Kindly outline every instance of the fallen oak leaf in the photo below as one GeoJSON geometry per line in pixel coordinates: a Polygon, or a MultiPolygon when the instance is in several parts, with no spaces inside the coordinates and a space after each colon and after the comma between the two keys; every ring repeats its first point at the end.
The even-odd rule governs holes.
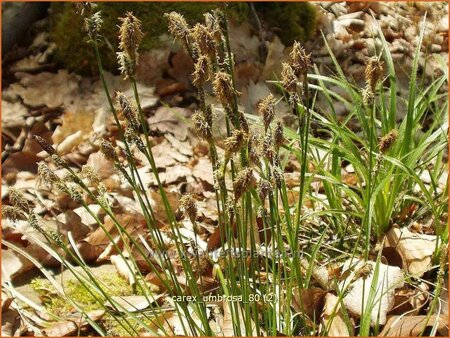
{"type": "Polygon", "coordinates": [[[322,288],[314,287],[304,289],[300,290],[298,288],[293,290],[293,294],[294,294],[292,306],[299,313],[306,314],[311,320],[318,319],[319,315],[322,311],[324,304],[326,292],[322,288]]]}
{"type": "Polygon", "coordinates": [[[112,264],[113,264],[117,271],[119,275],[126,279],[129,282],[130,286],[134,287],[136,283],[135,274],[136,276],[136,271],[134,271],[133,265],[121,256],[119,255],[112,255],[110,259],[112,264]]]}
{"type": "MultiPolygon", "coordinates": [[[[81,329],[89,325],[89,323],[84,315],[80,318],[74,318],[70,320],[58,322],[47,328],[42,331],[48,336],[53,337],[71,336],[74,335],[81,329]]],[[[86,313],[90,320],[97,321],[102,318],[105,313],[105,310],[97,310],[86,313]]]]}
{"type": "Polygon", "coordinates": [[[341,304],[339,302],[339,298],[331,293],[326,293],[324,303],[324,308],[322,316],[323,324],[325,331],[325,335],[332,337],[339,337],[350,336],[350,332],[344,320],[341,308],[341,304]]]}
{"type": "Polygon", "coordinates": [[[391,315],[400,315],[406,313],[413,315],[418,315],[422,307],[429,301],[430,295],[429,287],[426,283],[421,283],[413,288],[407,286],[403,288],[396,291],[395,298],[395,303],[394,307],[390,312],[391,315]]]}
{"type": "Polygon", "coordinates": [[[77,248],[77,252],[78,251],[85,262],[90,263],[95,262],[104,251],[102,247],[93,245],[86,241],[87,240],[82,240],[76,244],[77,248]]]}
{"type": "Polygon", "coordinates": [[[1,336],[4,337],[20,336],[21,327],[21,323],[20,316],[17,310],[13,308],[5,308],[7,309],[2,309],[2,313],[1,320],[2,318],[1,336]]]}
{"type": "Polygon", "coordinates": [[[370,261],[365,262],[354,258],[346,261],[343,267],[343,271],[351,270],[346,279],[340,283],[341,290],[348,291],[343,300],[343,303],[350,312],[359,317],[363,316],[362,309],[366,311],[370,310],[371,325],[379,324],[383,326],[386,322],[387,313],[393,308],[395,300],[395,289],[403,287],[404,283],[403,271],[399,268],[386,265],[381,263],[376,267],[377,263],[370,261]],[[367,266],[371,266],[371,271],[366,274],[360,274],[367,266]],[[371,292],[376,292],[377,296],[373,300],[371,297],[371,292]],[[378,272],[378,277],[374,277],[376,269],[378,272]]]}
{"type": "Polygon", "coordinates": [[[212,188],[214,185],[214,181],[212,167],[211,163],[209,159],[205,157],[201,158],[200,158],[198,162],[194,167],[192,171],[192,175],[199,180],[204,182],[211,186],[212,188]]]}
{"type": "Polygon", "coordinates": [[[448,315],[433,315],[428,318],[425,314],[420,316],[391,316],[386,323],[382,331],[378,336],[392,336],[411,337],[415,337],[420,336],[425,329],[434,325],[437,323],[437,330],[443,337],[448,336],[448,324],[449,320],[448,315]]]}
{"type": "MultiPolygon", "coordinates": [[[[219,225],[214,231],[209,238],[207,244],[207,251],[210,252],[215,250],[221,247],[226,241],[226,235],[224,230],[222,230],[223,226],[219,225]]],[[[236,222],[233,222],[232,227],[234,236],[237,237],[237,234],[238,235],[236,222]]]]}
{"type": "Polygon", "coordinates": [[[93,130],[92,125],[94,121],[94,112],[84,110],[75,112],[71,111],[67,111],[62,115],[61,120],[62,124],[55,129],[52,135],[52,139],[53,143],[58,144],[64,143],[68,137],[74,134],[81,133],[82,136],[87,137],[93,130]]]}
{"type": "Polygon", "coordinates": [[[78,87],[81,77],[71,74],[66,70],[59,70],[58,73],[42,72],[35,75],[24,73],[17,73],[17,75],[20,79],[21,82],[12,84],[7,90],[10,90],[22,98],[24,103],[29,106],[36,107],[46,106],[49,108],[56,108],[62,106],[68,106],[73,100],[74,95],[78,87]]]}
{"type": "Polygon", "coordinates": [[[207,244],[207,251],[210,252],[215,250],[219,248],[223,245],[223,241],[221,239],[221,230],[219,225],[210,236],[208,239],[207,244]]]}
{"type": "MultiPolygon", "coordinates": [[[[240,326],[239,328],[240,332],[234,333],[233,324],[233,319],[232,314],[230,308],[230,301],[226,300],[223,303],[223,310],[224,314],[223,319],[223,326],[222,331],[224,337],[228,337],[248,335],[254,337],[258,336],[255,323],[252,318],[250,321],[251,329],[251,333],[243,332],[244,331],[240,326]]],[[[239,302],[236,304],[237,312],[238,316],[237,321],[243,323],[244,319],[242,314],[243,310],[239,302]]]]}
{"type": "Polygon", "coordinates": [[[386,247],[391,247],[395,248],[402,258],[403,262],[403,267],[412,275],[416,277],[421,277],[430,267],[432,256],[436,247],[437,236],[431,235],[413,233],[406,228],[392,228],[386,235],[386,247]]]}

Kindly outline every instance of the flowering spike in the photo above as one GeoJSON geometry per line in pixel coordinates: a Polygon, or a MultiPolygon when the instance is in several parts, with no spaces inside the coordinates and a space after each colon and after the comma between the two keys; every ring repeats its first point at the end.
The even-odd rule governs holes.
{"type": "Polygon", "coordinates": [[[115,161],[117,161],[118,160],[117,155],[113,146],[111,143],[103,138],[102,137],[99,141],[100,150],[108,160],[115,161]]]}
{"type": "Polygon", "coordinates": [[[271,184],[268,180],[262,179],[261,179],[258,186],[258,194],[262,203],[264,204],[264,202],[267,197],[272,191],[273,189],[271,184]]]}
{"type": "Polygon", "coordinates": [[[397,139],[398,137],[398,132],[395,128],[388,133],[380,138],[379,145],[378,145],[381,152],[385,153],[386,152],[389,150],[397,139]]]}
{"type": "Polygon", "coordinates": [[[292,62],[291,64],[295,74],[298,77],[307,73],[307,69],[311,66],[311,60],[310,55],[312,54],[307,54],[305,50],[301,45],[299,42],[295,41],[293,45],[293,49],[290,54],[292,62]]]}
{"type": "Polygon", "coordinates": [[[103,23],[103,21],[101,17],[101,12],[99,11],[84,19],[86,20],[85,21],[85,29],[87,32],[90,39],[90,43],[98,40],[100,35],[100,30],[103,23]]]}
{"type": "Polygon", "coordinates": [[[261,115],[262,115],[265,129],[266,130],[268,129],[274,117],[275,113],[275,105],[276,101],[274,95],[270,94],[260,102],[258,106],[258,110],[261,115]]]}
{"type": "Polygon", "coordinates": [[[231,104],[234,98],[234,95],[236,95],[239,93],[233,88],[231,76],[224,72],[217,72],[214,79],[213,84],[213,89],[215,94],[219,100],[223,104],[221,105],[227,106],[231,104]]]}
{"type": "Polygon", "coordinates": [[[31,208],[30,202],[27,201],[23,193],[15,188],[11,187],[9,190],[9,199],[12,205],[26,213],[30,213],[30,206],[31,208]]]}
{"type": "Polygon", "coordinates": [[[383,75],[383,64],[377,57],[373,57],[368,60],[368,62],[365,71],[365,77],[367,88],[367,90],[370,90],[372,94],[375,93],[377,87],[383,75]]]}
{"type": "Polygon", "coordinates": [[[282,81],[281,82],[284,89],[289,92],[292,93],[296,92],[297,88],[297,83],[298,77],[296,76],[294,71],[290,64],[282,62],[282,66],[281,77],[282,81]]]}
{"type": "Polygon", "coordinates": [[[210,59],[215,60],[216,56],[216,50],[214,41],[213,32],[204,25],[198,23],[193,27],[191,31],[191,35],[194,41],[197,42],[201,54],[209,57],[210,59]]]}
{"type": "Polygon", "coordinates": [[[56,151],[46,140],[41,137],[37,135],[34,135],[35,140],[37,141],[44,151],[46,151],[49,155],[53,155],[56,154],[56,151]]]}
{"type": "Polygon", "coordinates": [[[14,206],[4,205],[2,205],[2,217],[3,219],[7,219],[12,221],[15,222],[19,220],[26,220],[26,216],[24,212],[20,209],[14,206]]]}
{"type": "Polygon", "coordinates": [[[274,143],[277,149],[279,149],[284,142],[285,140],[284,136],[283,131],[284,130],[282,122],[279,120],[277,120],[275,124],[274,131],[274,143]]]}
{"type": "Polygon", "coordinates": [[[207,56],[203,55],[200,55],[200,56],[195,64],[195,69],[193,75],[193,84],[197,87],[199,88],[203,86],[205,82],[207,82],[210,78],[210,74],[211,64],[210,60],[207,56]]]}
{"type": "Polygon", "coordinates": [[[138,49],[144,35],[141,28],[141,21],[134,16],[132,12],[127,12],[124,18],[120,18],[121,24],[119,30],[119,47],[123,52],[127,53],[130,58],[137,64],[138,53],[138,49]]]}
{"type": "Polygon", "coordinates": [[[245,139],[245,135],[243,131],[239,130],[234,130],[231,136],[226,139],[225,139],[224,143],[225,147],[225,158],[229,158],[234,154],[240,150],[244,143],[245,139]]]}
{"type": "Polygon", "coordinates": [[[206,119],[204,115],[200,112],[197,112],[193,114],[192,119],[194,123],[194,127],[197,134],[200,138],[208,142],[211,142],[213,138],[212,134],[212,130],[211,126],[206,119]]]}
{"type": "Polygon", "coordinates": [[[252,169],[247,167],[239,172],[234,181],[233,180],[233,184],[234,194],[235,200],[238,200],[246,191],[255,186],[256,182],[252,169]]]}
{"type": "Polygon", "coordinates": [[[187,194],[187,195],[182,196],[180,200],[180,206],[186,218],[189,218],[192,223],[195,223],[197,217],[197,213],[198,211],[197,206],[195,200],[191,194],[187,194]]]}
{"type": "Polygon", "coordinates": [[[116,98],[117,102],[120,107],[125,118],[128,122],[131,127],[135,130],[139,130],[139,121],[138,123],[136,108],[132,105],[128,99],[124,94],[120,92],[116,92],[116,98]]]}
{"type": "Polygon", "coordinates": [[[170,13],[166,13],[164,16],[168,19],[169,23],[168,28],[170,33],[176,38],[186,43],[189,32],[189,27],[184,17],[180,14],[176,12],[172,12],[170,13]]]}

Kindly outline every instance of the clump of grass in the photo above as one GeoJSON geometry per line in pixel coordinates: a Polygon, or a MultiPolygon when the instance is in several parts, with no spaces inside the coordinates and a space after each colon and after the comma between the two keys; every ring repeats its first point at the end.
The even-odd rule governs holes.
{"type": "MultiPolygon", "coordinates": [[[[145,220],[147,234],[154,250],[161,254],[166,250],[162,234],[132,151],[136,149],[147,159],[155,178],[187,285],[180,282],[176,268],[166,254],[157,260],[149,258],[149,246],[145,239],[132,236],[116,216],[108,201],[108,194],[93,170],[86,165],[78,174],[42,137],[36,139],[58,167],[66,170],[67,178],[60,178],[44,163],[39,163],[39,174],[42,180],[66,194],[86,209],[103,231],[134,276],[130,292],[150,297],[154,294],[130,252],[136,250],[170,296],[181,297],[189,294],[202,300],[207,282],[198,270],[211,270],[219,285],[210,293],[243,299],[240,303],[232,302],[229,307],[234,335],[316,335],[324,333],[317,324],[320,312],[308,317],[301,295],[303,291],[318,285],[338,295],[341,302],[345,292],[337,287],[337,280],[329,280],[327,287],[316,275],[316,263],[325,261],[338,262],[350,258],[377,259],[377,268],[382,254],[374,249],[404,208],[414,203],[420,205],[420,215],[432,215],[438,237],[436,252],[448,241],[447,230],[440,217],[446,210],[445,193],[438,191],[437,183],[442,172],[443,152],[446,147],[446,126],[440,124],[447,107],[447,98],[437,93],[447,77],[436,78],[426,89],[419,88],[416,81],[420,44],[417,48],[411,79],[407,116],[398,124],[396,116],[396,73],[386,43],[380,32],[383,48],[377,56],[367,61],[366,85],[363,89],[348,81],[330,50],[337,73],[334,77],[321,75],[310,56],[298,42],[294,43],[288,61],[282,64],[281,80],[273,83],[298,121],[295,128],[285,128],[280,120],[274,120],[277,99],[272,93],[260,102],[256,114],[246,116],[238,106],[240,92],[235,87],[234,57],[229,44],[227,18],[224,11],[216,10],[205,14],[205,21],[190,27],[180,13],[166,13],[169,31],[194,61],[193,84],[198,94],[198,108],[192,118],[194,128],[199,138],[207,144],[213,172],[218,221],[219,244],[221,255],[219,260],[198,248],[197,206],[194,195],[183,196],[180,201],[184,216],[192,223],[196,243],[193,255],[182,239],[179,224],[160,179],[153,153],[149,127],[141,107],[135,72],[139,59],[139,47],[143,34],[140,21],[130,12],[120,20],[118,66],[133,90],[134,102],[116,92],[116,105],[105,80],[99,48],[102,21],[100,13],[89,5],[84,11],[87,34],[95,54],[106,97],[124,147],[121,151],[112,140],[100,139],[98,145],[100,150],[114,165],[133,189],[145,220]],[[119,248],[103,223],[89,207],[87,199],[98,204],[111,219],[125,247],[119,248]],[[206,95],[213,95],[224,110],[227,135],[223,142],[215,137],[216,118],[214,106],[207,103],[206,95]],[[285,181],[285,167],[288,156],[295,156],[299,166],[299,179],[294,190],[285,181]],[[344,162],[352,164],[358,179],[355,187],[343,182],[341,171],[344,162]],[[334,102],[341,102],[349,108],[350,114],[343,121],[339,120],[334,109],[334,102]],[[436,118],[427,131],[419,133],[426,110],[432,110],[436,118]],[[329,137],[319,139],[313,135],[310,127],[313,119],[329,137]],[[420,174],[429,169],[433,184],[427,188],[420,179],[420,174]],[[312,188],[312,182],[320,182],[326,198],[319,198],[312,188]],[[321,94],[330,106],[319,111],[316,102],[321,94]],[[361,132],[353,131],[348,124],[352,118],[360,123],[361,132]],[[338,86],[346,93],[346,97],[329,90],[330,85],[338,86]],[[222,158],[218,149],[221,142],[226,150],[222,158]],[[297,313],[291,305],[294,299],[301,311],[297,313]],[[227,186],[227,177],[233,184],[227,186]]],[[[11,205],[3,209],[4,216],[14,219],[27,219],[46,239],[39,244],[77,277],[76,288],[83,287],[82,300],[67,288],[63,290],[51,276],[47,276],[59,295],[83,314],[90,310],[91,303],[105,310],[111,323],[118,324],[114,332],[125,335],[139,335],[143,332],[168,334],[160,320],[160,305],[152,301],[148,311],[138,314],[129,312],[111,298],[113,292],[94,276],[73,243],[43,228],[21,195],[13,190],[10,196],[11,205]],[[76,272],[73,264],[81,266],[83,274],[76,272]]],[[[175,303],[174,312],[187,320],[182,330],[185,335],[214,335],[206,303],[186,300],[175,303]]],[[[374,295],[361,320],[360,335],[374,334],[369,323],[371,309],[377,306],[376,297],[374,295]]],[[[93,328],[102,335],[112,332],[92,322],[93,328]]],[[[349,327],[354,332],[347,312],[342,308],[349,327]]],[[[8,244],[13,249],[25,255],[20,249],[8,244]]]]}

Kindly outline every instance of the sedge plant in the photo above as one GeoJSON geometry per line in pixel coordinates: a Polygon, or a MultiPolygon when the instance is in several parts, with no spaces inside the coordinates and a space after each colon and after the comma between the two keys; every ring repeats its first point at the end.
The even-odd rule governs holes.
{"type": "MultiPolygon", "coordinates": [[[[199,139],[207,145],[214,178],[214,190],[218,219],[215,234],[218,242],[205,250],[199,247],[200,234],[198,230],[196,196],[184,195],[179,202],[183,216],[193,227],[193,240],[188,242],[180,229],[181,225],[160,178],[153,150],[153,142],[145,114],[141,107],[136,73],[143,34],[140,21],[131,12],[120,18],[118,62],[120,71],[132,89],[133,101],[120,92],[112,93],[106,81],[99,50],[103,45],[101,13],[90,3],[81,6],[89,42],[96,57],[99,74],[110,110],[118,130],[118,140],[101,138],[96,142],[99,149],[132,188],[135,201],[139,204],[145,226],[143,234],[131,234],[113,210],[109,193],[93,168],[86,164],[79,170],[57,154],[53,146],[37,135],[36,139],[56,166],[65,171],[65,176],[57,175],[47,162],[39,162],[39,178],[48,188],[67,195],[84,208],[104,232],[121,261],[129,272],[130,292],[147,298],[148,308],[144,311],[132,311],[111,294],[111,288],[94,275],[69,232],[67,238],[45,228],[20,192],[12,189],[10,195],[11,205],[2,208],[3,216],[13,220],[26,220],[35,231],[30,237],[73,275],[99,309],[105,311],[108,320],[117,323],[121,335],[173,335],[166,312],[171,311],[180,317],[181,335],[208,336],[218,334],[211,320],[210,304],[202,300],[204,295],[227,295],[220,308],[231,320],[226,332],[239,336],[315,335],[326,334],[328,327],[318,325],[320,312],[309,313],[305,296],[316,285],[337,294],[340,304],[347,291],[339,287],[337,280],[325,280],[319,276],[319,263],[339,263],[347,259],[376,260],[374,274],[378,274],[381,255],[373,249],[382,237],[401,217],[402,211],[413,204],[419,206],[416,215],[432,217],[439,240],[436,246],[436,257],[442,256],[442,246],[448,239],[446,226],[441,217],[446,211],[446,191],[442,191],[438,183],[443,172],[447,125],[441,123],[449,101],[440,91],[447,78],[446,73],[424,88],[418,86],[417,75],[421,43],[417,48],[411,73],[406,118],[399,122],[397,108],[397,78],[391,55],[380,30],[381,51],[367,62],[364,88],[349,81],[330,50],[337,76],[323,76],[300,43],[295,42],[287,62],[282,64],[281,80],[273,83],[276,90],[258,103],[256,114],[244,114],[239,104],[239,92],[236,87],[233,52],[230,47],[226,7],[205,14],[204,22],[190,26],[180,13],[166,13],[169,31],[195,64],[191,82],[197,92],[197,108],[192,117],[192,125],[199,139]],[[142,178],[134,155],[137,150],[146,159],[155,178],[178,261],[182,269],[182,276],[166,253],[165,235],[160,228],[149,191],[142,178]],[[277,92],[285,100],[297,122],[295,128],[287,128],[275,116],[277,92]],[[170,310],[156,301],[157,293],[146,280],[142,265],[155,277],[166,292],[170,310]],[[286,182],[285,171],[288,158],[294,156],[299,166],[298,181],[294,189],[286,182]],[[105,224],[89,206],[89,200],[99,205],[117,230],[118,238],[111,236],[105,224]],[[356,186],[350,186],[343,181],[341,171],[344,163],[351,163],[359,180],[356,186]],[[224,112],[227,134],[224,140],[217,136],[216,114],[224,112]],[[343,121],[337,118],[334,102],[344,104],[350,112],[343,121]],[[329,138],[317,137],[310,128],[313,120],[329,138]],[[425,132],[420,128],[427,114],[433,114],[435,119],[425,132]],[[322,184],[325,200],[317,195],[312,187],[313,182],[322,184]],[[420,178],[425,171],[431,176],[432,185],[425,185],[420,178]],[[203,271],[210,271],[216,286],[211,288],[203,271]],[[322,109],[315,103],[322,97],[329,105],[322,109]],[[362,130],[356,131],[348,126],[355,119],[362,130]],[[338,86],[346,95],[333,92],[331,86],[338,86]],[[209,95],[216,99],[213,105],[207,99],[209,95]]],[[[100,336],[112,333],[91,318],[89,313],[37,261],[18,246],[2,239],[5,246],[23,256],[41,269],[59,297],[66,298],[100,336]]],[[[370,297],[358,328],[362,335],[371,335],[370,314],[381,297],[370,287],[370,297]]],[[[342,305],[341,312],[350,333],[357,334],[348,313],[342,305]]],[[[26,304],[39,311],[43,308],[23,297],[26,304]]],[[[441,262],[439,275],[441,280],[446,266],[441,262]]],[[[4,285],[11,292],[15,292],[11,285],[4,285]]]]}

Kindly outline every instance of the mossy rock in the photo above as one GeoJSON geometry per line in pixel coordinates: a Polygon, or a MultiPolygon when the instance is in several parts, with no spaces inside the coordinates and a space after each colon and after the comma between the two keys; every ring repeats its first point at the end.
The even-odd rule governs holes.
{"type": "MultiPolygon", "coordinates": [[[[142,52],[162,46],[161,35],[167,32],[167,22],[163,15],[168,12],[175,11],[182,13],[190,24],[203,21],[203,13],[218,7],[218,3],[152,2],[141,3],[125,2],[99,2],[97,7],[102,13],[103,22],[102,31],[105,38],[102,42],[101,51],[104,68],[110,71],[117,71],[116,53],[118,45],[117,36],[119,20],[127,11],[131,11],[141,20],[145,34],[141,48],[142,52]]],[[[82,74],[90,74],[95,73],[97,68],[94,54],[87,43],[88,39],[83,29],[83,19],[75,12],[73,3],[52,3],[50,13],[50,36],[52,41],[56,43],[55,60],[64,67],[82,74]]],[[[315,21],[314,6],[304,3],[263,3],[255,5],[257,11],[269,27],[278,27],[282,25],[283,29],[277,32],[284,43],[288,46],[295,39],[302,41],[310,37],[315,28],[315,21]]],[[[229,16],[237,21],[252,20],[248,3],[232,3],[228,5],[229,16]]]]}
{"type": "MultiPolygon", "coordinates": [[[[103,310],[106,299],[100,292],[89,287],[89,290],[78,280],[74,277],[69,275],[63,285],[66,296],[87,312],[98,310],[103,310]]],[[[36,278],[31,282],[31,286],[39,296],[45,309],[49,314],[58,316],[64,318],[73,311],[72,303],[62,296],[57,293],[54,287],[48,280],[41,278],[36,278]]],[[[108,312],[101,319],[98,324],[103,327],[108,336],[129,336],[134,330],[144,333],[145,330],[142,324],[151,325],[151,322],[147,316],[136,314],[139,319],[125,316],[114,316],[108,312]]],[[[110,297],[115,296],[130,296],[135,294],[132,288],[127,281],[114,272],[97,276],[103,289],[110,297]]],[[[136,294],[141,296],[142,292],[138,289],[136,294]]]]}

